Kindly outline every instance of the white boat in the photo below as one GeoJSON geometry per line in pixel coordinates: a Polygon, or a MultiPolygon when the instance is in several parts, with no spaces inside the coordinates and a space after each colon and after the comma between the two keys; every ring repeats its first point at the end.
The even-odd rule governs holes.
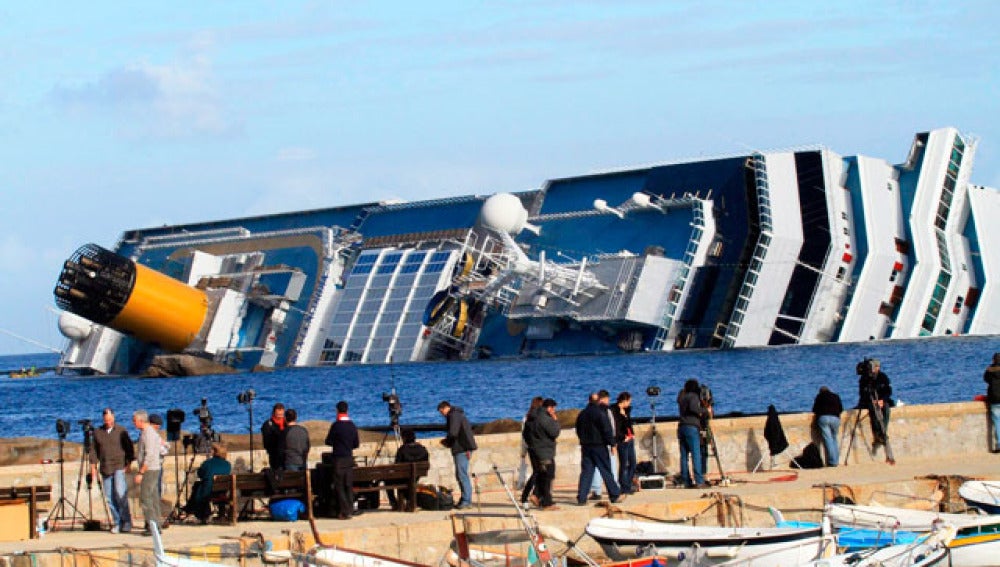
{"type": "Polygon", "coordinates": [[[955,536],[948,544],[950,554],[951,564],[956,567],[994,567],[1000,564],[1000,515],[950,514],[888,507],[829,504],[826,509],[831,524],[835,526],[852,526],[902,529],[916,531],[930,531],[943,524],[954,526],[957,531],[955,536]]]}
{"type": "Polygon", "coordinates": [[[980,509],[988,514],[1000,514],[1000,481],[977,481],[966,481],[959,488],[959,494],[970,507],[974,507],[980,509]]]}
{"type": "Polygon", "coordinates": [[[225,563],[213,562],[193,559],[167,553],[163,545],[161,533],[156,522],[149,522],[149,528],[152,536],[154,557],[156,567],[228,567],[225,563]]]}
{"type": "Polygon", "coordinates": [[[946,526],[941,529],[912,543],[886,546],[879,548],[842,554],[816,560],[800,567],[926,567],[950,565],[948,543],[956,534],[954,527],[946,526]]]}
{"type": "Polygon", "coordinates": [[[758,567],[801,564],[816,559],[828,541],[822,534],[822,527],[783,528],[779,527],[738,527],[690,526],[619,519],[597,518],[587,524],[586,533],[600,544],[606,555],[614,561],[651,555],[660,555],[690,562],[692,555],[698,555],[696,565],[716,565],[759,556],[761,561],[752,563],[758,567]]]}

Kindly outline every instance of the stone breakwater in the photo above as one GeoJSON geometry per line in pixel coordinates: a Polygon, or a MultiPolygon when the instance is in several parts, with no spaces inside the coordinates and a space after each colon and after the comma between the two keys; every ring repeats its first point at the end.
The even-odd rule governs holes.
{"type": "MultiPolygon", "coordinates": [[[[982,402],[896,407],[889,430],[898,465],[891,467],[883,463],[883,455],[869,452],[870,431],[866,422],[858,431],[847,466],[789,473],[788,464],[814,437],[810,414],[791,414],[780,416],[790,447],[775,459],[776,470],[771,472],[767,442],[763,436],[765,417],[725,418],[712,422],[724,471],[735,481],[729,486],[707,490],[645,490],[627,500],[621,508],[626,512],[667,519],[690,518],[701,524],[723,523],[739,515],[748,524],[767,525],[766,505],[799,512],[798,519],[816,518],[831,484],[861,503],[874,499],[884,503],[929,506],[942,497],[941,483],[927,475],[991,476],[1000,473],[1000,456],[988,454],[988,415],[982,402]],[[748,474],[764,454],[764,472],[748,474]],[[745,508],[733,514],[732,500],[745,508]]],[[[319,529],[324,541],[418,561],[436,563],[443,555],[451,538],[451,525],[445,512],[394,513],[384,508],[349,521],[320,520],[319,529]]],[[[306,549],[312,540],[305,523],[252,522],[232,528],[224,526],[177,526],[166,534],[168,548],[202,549],[205,543],[257,531],[276,549],[306,549]]],[[[478,486],[475,501],[489,511],[511,511],[503,508],[505,496],[492,471],[495,463],[510,481],[520,460],[518,433],[482,435],[471,466],[478,486]]],[[[565,429],[560,438],[557,461],[556,500],[562,511],[539,513],[540,521],[558,526],[571,536],[581,533],[587,519],[606,513],[603,507],[578,508],[572,505],[579,468],[579,452],[573,430],[565,429]]],[[[30,542],[0,543],[0,565],[17,563],[3,553],[87,546],[148,546],[148,537],[60,531],[30,542]]],[[[672,473],[677,470],[676,423],[661,423],[656,426],[642,425],[637,430],[639,460],[648,460],[654,441],[661,459],[660,469],[672,473]]],[[[58,484],[58,467],[53,464],[0,467],[0,486],[35,484],[58,484]]],[[[451,454],[434,439],[425,440],[431,452],[431,469],[426,482],[453,486],[451,454]]],[[[77,495],[76,467],[66,465],[67,495],[86,511],[86,487],[77,495]]],[[[166,462],[165,498],[170,501],[175,493],[173,458],[166,462]]],[[[844,413],[845,442],[850,436],[855,412],[844,413]]],[[[248,451],[233,454],[237,468],[247,466],[248,451]]],[[[378,442],[370,441],[356,453],[360,456],[373,454],[378,442]]],[[[709,464],[709,479],[718,477],[715,459],[709,464]]],[[[102,510],[96,490],[90,492],[95,510],[102,510]]],[[[317,461],[326,447],[316,447],[310,458],[317,461]]],[[[254,456],[258,469],[266,457],[260,452],[254,456]]],[[[133,511],[140,509],[134,499],[133,511]]]]}

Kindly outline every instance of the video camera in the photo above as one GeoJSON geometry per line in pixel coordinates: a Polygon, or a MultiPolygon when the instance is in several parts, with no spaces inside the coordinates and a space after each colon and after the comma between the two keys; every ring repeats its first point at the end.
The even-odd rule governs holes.
{"type": "Polygon", "coordinates": [[[656,397],[660,395],[661,391],[660,387],[654,385],[650,385],[646,390],[646,395],[649,397],[656,397]]]}
{"type": "Polygon", "coordinates": [[[856,367],[856,371],[857,375],[862,377],[866,377],[871,375],[873,371],[873,359],[866,357],[861,361],[857,363],[856,367]]]}
{"type": "Polygon", "coordinates": [[[248,390],[241,392],[237,395],[237,399],[240,404],[248,405],[252,403],[256,396],[256,392],[252,389],[248,389],[248,390]]]}
{"type": "Polygon", "coordinates": [[[192,446],[196,453],[208,454],[211,453],[211,447],[212,443],[220,440],[220,436],[212,430],[213,418],[211,412],[207,406],[207,398],[202,398],[200,406],[192,410],[192,415],[196,416],[199,420],[199,433],[196,435],[192,434],[183,436],[183,445],[185,449],[192,446]]]}
{"type": "Polygon", "coordinates": [[[394,388],[388,393],[382,392],[382,400],[387,403],[389,413],[392,426],[398,425],[403,409],[400,399],[396,393],[394,388]]]}
{"type": "Polygon", "coordinates": [[[714,404],[714,399],[713,394],[710,388],[705,384],[700,384],[699,397],[701,402],[703,406],[708,407],[712,407],[714,404]]]}

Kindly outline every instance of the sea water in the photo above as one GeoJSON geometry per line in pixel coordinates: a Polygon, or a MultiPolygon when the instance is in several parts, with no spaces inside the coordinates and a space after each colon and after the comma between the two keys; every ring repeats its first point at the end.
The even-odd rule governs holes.
{"type": "MultiPolygon", "coordinates": [[[[125,424],[137,408],[164,415],[169,408],[181,408],[187,415],[184,431],[197,431],[199,422],[191,413],[205,399],[213,419],[211,425],[220,434],[258,431],[275,401],[297,410],[301,421],[334,419],[337,400],[349,401],[352,417],[361,426],[387,426],[391,417],[381,395],[395,389],[403,405],[401,424],[439,424],[443,421],[435,408],[442,399],[462,407],[476,424],[503,418],[519,420],[534,395],[556,398],[560,409],[584,406],[589,392],[606,388],[614,397],[623,390],[633,393],[633,416],[676,416],[676,395],[686,379],[695,378],[709,386],[714,393],[716,414],[760,414],[772,403],[781,413],[809,411],[819,387],[825,385],[841,395],[846,408],[857,404],[857,363],[867,356],[880,359],[900,404],[918,404],[967,401],[986,391],[982,373],[1000,347],[1000,337],[948,337],[898,341],[619,355],[282,369],[269,372],[172,378],[43,376],[18,379],[0,378],[0,437],[55,437],[55,421],[62,418],[74,424],[69,441],[83,440],[77,420],[90,419],[99,424],[103,407],[112,407],[125,424]],[[257,393],[252,405],[238,403],[237,395],[251,388],[257,393]],[[645,394],[648,386],[659,386],[661,395],[652,399],[645,394]]],[[[56,356],[44,354],[0,357],[0,369],[55,366],[56,356]]]]}

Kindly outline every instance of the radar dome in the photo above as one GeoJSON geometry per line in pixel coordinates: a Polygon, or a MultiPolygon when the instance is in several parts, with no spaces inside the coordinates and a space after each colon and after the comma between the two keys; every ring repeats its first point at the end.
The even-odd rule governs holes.
{"type": "Polygon", "coordinates": [[[537,234],[538,227],[531,225],[527,222],[528,213],[524,208],[519,198],[509,193],[499,193],[491,196],[483,204],[480,216],[484,225],[494,230],[516,235],[526,228],[537,234]]]}
{"type": "Polygon", "coordinates": [[[92,329],[93,323],[86,319],[68,311],[65,311],[60,314],[58,321],[58,326],[59,330],[66,338],[76,341],[81,341],[87,338],[90,334],[92,329]]]}

